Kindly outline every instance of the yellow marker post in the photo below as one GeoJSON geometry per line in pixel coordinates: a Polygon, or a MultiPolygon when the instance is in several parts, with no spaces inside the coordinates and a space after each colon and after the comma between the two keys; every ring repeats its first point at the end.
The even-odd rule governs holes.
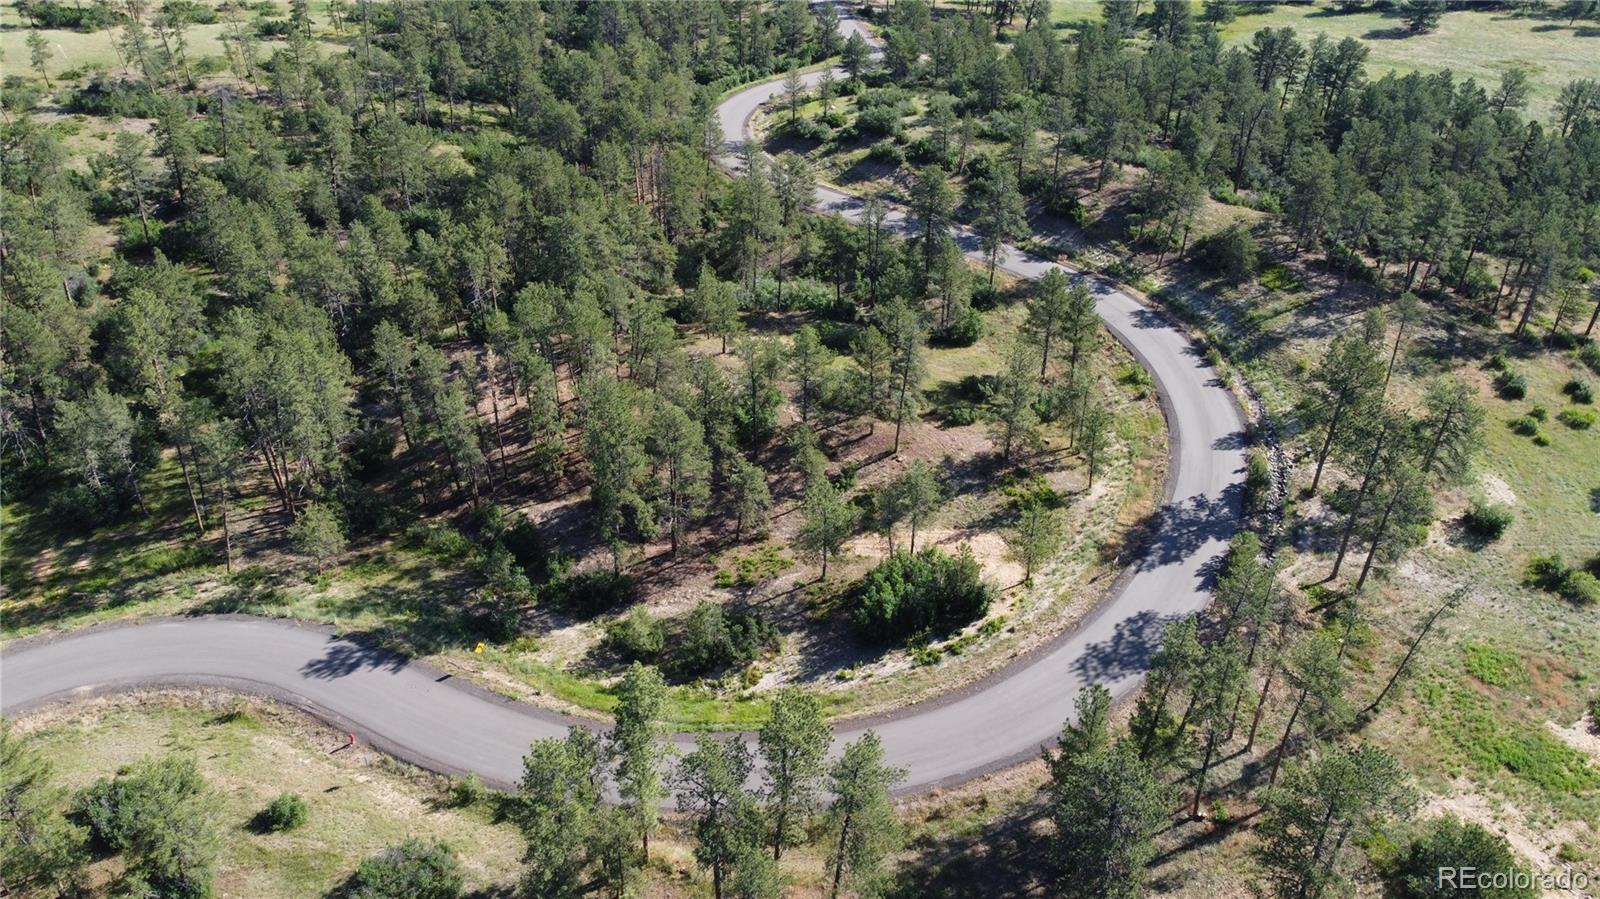
{"type": "Polygon", "coordinates": [[[473,651],[477,654],[481,654],[484,650],[485,646],[484,642],[480,641],[476,645],[473,651]]]}

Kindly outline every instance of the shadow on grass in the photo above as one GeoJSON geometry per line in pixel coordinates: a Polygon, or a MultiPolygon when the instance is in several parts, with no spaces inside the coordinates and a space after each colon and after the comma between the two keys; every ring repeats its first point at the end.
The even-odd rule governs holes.
{"type": "Polygon", "coordinates": [[[1053,867],[1049,862],[1048,826],[1042,795],[1015,813],[977,830],[964,829],[959,834],[941,838],[923,837],[913,842],[914,855],[902,864],[895,887],[887,894],[898,899],[984,896],[993,899],[1011,899],[1057,895],[1052,879],[1053,867]]]}

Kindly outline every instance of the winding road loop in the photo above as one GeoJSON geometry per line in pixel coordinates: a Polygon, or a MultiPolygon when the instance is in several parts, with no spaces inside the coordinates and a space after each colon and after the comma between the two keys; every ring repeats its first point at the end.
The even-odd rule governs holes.
{"type": "MultiPolygon", "coordinates": [[[[1108,330],[1144,364],[1153,377],[1171,435],[1165,498],[1137,558],[1123,571],[1092,614],[1058,638],[981,681],[942,697],[876,717],[840,722],[834,750],[871,728],[882,738],[888,762],[908,770],[904,793],[953,784],[1031,758],[1058,733],[1081,686],[1100,682],[1119,700],[1136,689],[1168,621],[1200,610],[1209,602],[1208,576],[1240,521],[1246,423],[1239,406],[1195,345],[1172,322],[1107,283],[1094,281],[1098,310],[1108,330]]],[[[271,697],[311,713],[408,762],[453,776],[475,771],[486,783],[509,788],[520,779],[523,755],[533,740],[563,736],[569,727],[595,724],[501,697],[409,658],[344,640],[325,628],[244,616],[182,618],[82,630],[68,635],[17,641],[0,654],[0,713],[13,716],[55,701],[150,687],[209,686],[271,697]]],[[[718,112],[724,135],[734,135],[725,163],[737,169],[752,114],[782,91],[780,79],[746,88],[725,100],[718,112]]],[[[1035,279],[1058,265],[1005,246],[998,267],[1020,278],[1035,279]]],[[[815,208],[854,221],[861,215],[861,200],[827,187],[818,187],[815,208]]],[[[958,227],[952,234],[965,253],[980,258],[977,235],[958,227]]],[[[915,230],[902,211],[890,206],[886,225],[903,235],[915,230]]],[[[841,30],[862,31],[860,24],[842,13],[841,30]]],[[[672,741],[687,746],[693,736],[677,734],[672,741]]]]}

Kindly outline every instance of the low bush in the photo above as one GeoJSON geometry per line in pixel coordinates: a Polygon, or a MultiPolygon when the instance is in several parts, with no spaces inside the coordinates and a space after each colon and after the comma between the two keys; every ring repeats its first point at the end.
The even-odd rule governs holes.
{"type": "Polygon", "coordinates": [[[776,626],[759,613],[752,610],[725,611],[721,605],[707,602],[696,607],[684,621],[676,637],[673,667],[683,676],[691,677],[745,665],[779,646],[781,638],[776,626]]]}
{"type": "Polygon", "coordinates": [[[1234,284],[1241,284],[1255,278],[1259,267],[1259,246],[1255,238],[1242,226],[1234,225],[1220,232],[1207,236],[1196,242],[1194,249],[1194,257],[1198,263],[1234,284]]]}
{"type": "Polygon", "coordinates": [[[1271,497],[1272,486],[1271,468],[1265,454],[1258,449],[1252,449],[1248,456],[1245,485],[1248,508],[1253,512],[1259,512],[1265,510],[1271,497]]]}
{"type": "Polygon", "coordinates": [[[1557,416],[1559,421],[1568,427],[1575,430],[1587,430],[1593,427],[1598,419],[1595,411],[1590,409],[1568,408],[1561,411],[1557,416]]]}
{"type": "Polygon", "coordinates": [[[1548,410],[1545,406],[1539,405],[1535,405],[1527,415],[1539,422],[1547,421],[1549,416],[1548,410]]]}
{"type": "Polygon", "coordinates": [[[450,787],[449,796],[451,805],[458,808],[464,808],[472,806],[480,801],[487,795],[487,791],[477,773],[469,773],[467,777],[453,781],[450,787]]]}
{"type": "Polygon", "coordinates": [[[285,792],[274,798],[258,816],[259,828],[265,832],[284,832],[304,826],[308,817],[308,806],[304,799],[296,794],[285,792]]]}
{"type": "Polygon", "coordinates": [[[1600,342],[1591,342],[1580,347],[1577,353],[1577,359],[1597,374],[1600,374],[1600,342]]]}
{"type": "Polygon", "coordinates": [[[1511,509],[1505,505],[1491,502],[1482,497],[1474,497],[1462,517],[1463,526],[1471,533],[1483,539],[1492,540],[1499,539],[1510,526],[1514,518],[1511,509]]]}
{"type": "Polygon", "coordinates": [[[978,566],[969,549],[964,546],[955,557],[936,548],[927,548],[914,555],[899,550],[875,567],[853,590],[848,601],[853,624],[864,637],[881,642],[897,642],[917,634],[948,632],[984,616],[993,597],[994,589],[982,580],[978,566]]]}
{"type": "Polygon", "coordinates": [[[902,148],[891,140],[886,139],[873,144],[868,151],[868,157],[873,160],[901,166],[905,161],[905,154],[902,148]]]}
{"type": "MultiPolygon", "coordinates": [[[[1471,868],[1485,872],[1503,872],[1527,875],[1526,867],[1514,853],[1504,838],[1474,823],[1464,822],[1454,816],[1444,816],[1433,821],[1425,832],[1413,840],[1403,856],[1395,860],[1393,870],[1386,872],[1395,895],[1404,899],[1426,899],[1457,894],[1454,889],[1447,891],[1440,888],[1440,871],[1471,868]]],[[[1474,892],[1472,894],[1499,899],[1532,899],[1538,894],[1534,888],[1514,886],[1474,892]]]]}
{"type": "Polygon", "coordinates": [[[1522,416],[1509,422],[1509,426],[1515,433],[1525,436],[1533,436],[1539,433],[1539,425],[1538,420],[1531,416],[1522,416]]]}
{"type": "Polygon", "coordinates": [[[1556,591],[1565,599],[1573,603],[1586,606],[1600,604],[1600,579],[1586,570],[1578,569],[1571,569],[1564,576],[1556,591]]]}
{"type": "Polygon", "coordinates": [[[608,626],[605,641],[607,648],[629,661],[653,662],[660,656],[665,644],[665,630],[661,623],[655,619],[641,606],[635,606],[627,615],[608,626]]]}
{"type": "Polygon", "coordinates": [[[90,4],[74,3],[70,5],[52,0],[17,0],[16,9],[20,15],[30,20],[34,27],[42,29],[73,30],[85,33],[93,32],[119,24],[125,17],[110,4],[90,4]]]}
{"type": "Polygon", "coordinates": [[[1568,381],[1563,388],[1563,393],[1570,397],[1573,402],[1584,404],[1592,404],[1594,400],[1594,391],[1592,385],[1586,380],[1579,378],[1575,378],[1568,381]]]}
{"type": "Polygon", "coordinates": [[[984,334],[984,320],[982,314],[975,309],[969,307],[947,325],[939,331],[937,336],[940,344],[952,347],[962,347],[973,346],[984,334]]]}
{"type": "Polygon", "coordinates": [[[637,583],[631,576],[606,570],[596,570],[563,577],[547,585],[541,593],[541,599],[568,613],[582,617],[591,617],[631,603],[636,597],[637,583]]]}
{"type": "Polygon", "coordinates": [[[1527,391],[1527,385],[1525,377],[1519,372],[1506,367],[1496,379],[1497,390],[1504,399],[1522,399],[1526,397],[1527,391]]]}
{"type": "Polygon", "coordinates": [[[1547,590],[1554,591],[1559,587],[1569,570],[1560,555],[1545,555],[1532,557],[1525,566],[1523,580],[1525,584],[1547,590]]]}
{"type": "Polygon", "coordinates": [[[342,894],[349,899],[456,899],[462,894],[464,883],[462,868],[453,850],[445,843],[429,843],[413,838],[364,860],[346,884],[342,894]]]}

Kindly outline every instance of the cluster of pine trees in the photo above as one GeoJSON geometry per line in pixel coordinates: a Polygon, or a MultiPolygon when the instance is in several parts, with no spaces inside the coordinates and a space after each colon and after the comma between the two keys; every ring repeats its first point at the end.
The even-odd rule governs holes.
{"type": "MultiPolygon", "coordinates": [[[[31,115],[38,92],[8,93],[4,166],[4,450],[25,489],[65,528],[90,528],[150,509],[143,484],[169,449],[177,461],[197,534],[221,534],[232,564],[230,522],[246,497],[269,495],[288,520],[310,518],[308,545],[339,547],[342,531],[382,532],[406,514],[518,490],[521,481],[552,490],[578,455],[592,484],[602,539],[681,533],[706,507],[712,466],[742,525],[754,524],[770,501],[764,479],[744,455],[770,438],[780,398],[774,382],[795,370],[804,409],[830,353],[813,341],[788,358],[772,340],[741,341],[738,378],[711,359],[686,355],[676,319],[699,319],[726,344],[738,329],[741,292],[715,269],[736,270],[733,196],[711,165],[722,141],[711,112],[722,86],[838,52],[833,10],[796,1],[777,4],[375,5],[335,9],[332,38],[351,47],[331,54],[315,39],[306,3],[293,4],[281,43],[263,60],[242,6],[222,10],[242,23],[228,34],[239,82],[200,81],[183,51],[191,4],[114,4],[127,78],[99,75],[61,99],[81,109],[149,118],[150,129],[120,127],[109,149],[78,169],[58,130],[31,115]],[[109,221],[119,245],[108,269],[99,263],[89,227],[109,221]]],[[[808,189],[776,178],[785,235],[794,235],[808,189]]],[[[867,341],[868,365],[887,371],[894,353],[881,338],[867,341]]],[[[757,250],[768,251],[765,218],[756,223],[757,250]]],[[[902,347],[922,337],[896,333],[902,347]]]]}
{"type": "MultiPolygon", "coordinates": [[[[1600,254],[1600,81],[1582,78],[1563,86],[1550,121],[1528,120],[1529,72],[1513,68],[1491,87],[1444,72],[1432,75],[1367,72],[1368,47],[1356,39],[1303,38],[1291,28],[1263,28],[1242,47],[1224,47],[1215,24],[1228,19],[1209,5],[1198,20],[1189,4],[1106,2],[1104,22],[1077,24],[1067,39],[1031,4],[992,4],[993,18],[939,12],[921,0],[909,0],[889,10],[883,62],[891,81],[927,92],[926,135],[908,143],[904,154],[912,163],[968,175],[971,185],[964,209],[990,241],[1017,239],[1011,183],[1058,212],[1076,214],[1084,187],[1101,190],[1124,162],[1141,165],[1133,236],[1160,256],[1184,248],[1206,196],[1279,214],[1298,254],[1321,254],[1332,271],[1380,283],[1394,268],[1399,290],[1472,301],[1483,316],[1504,315],[1524,334],[1535,314],[1549,314],[1555,332],[1581,325],[1587,282],[1600,254]],[[998,160],[976,160],[973,145],[980,136],[1003,144],[998,160]],[[1092,178],[1085,184],[1061,164],[1076,154],[1089,161],[1092,178]],[[994,36],[1021,14],[1023,24],[1003,53],[994,36]]],[[[1254,276],[1254,248],[1242,277],[1254,276]]]]}

